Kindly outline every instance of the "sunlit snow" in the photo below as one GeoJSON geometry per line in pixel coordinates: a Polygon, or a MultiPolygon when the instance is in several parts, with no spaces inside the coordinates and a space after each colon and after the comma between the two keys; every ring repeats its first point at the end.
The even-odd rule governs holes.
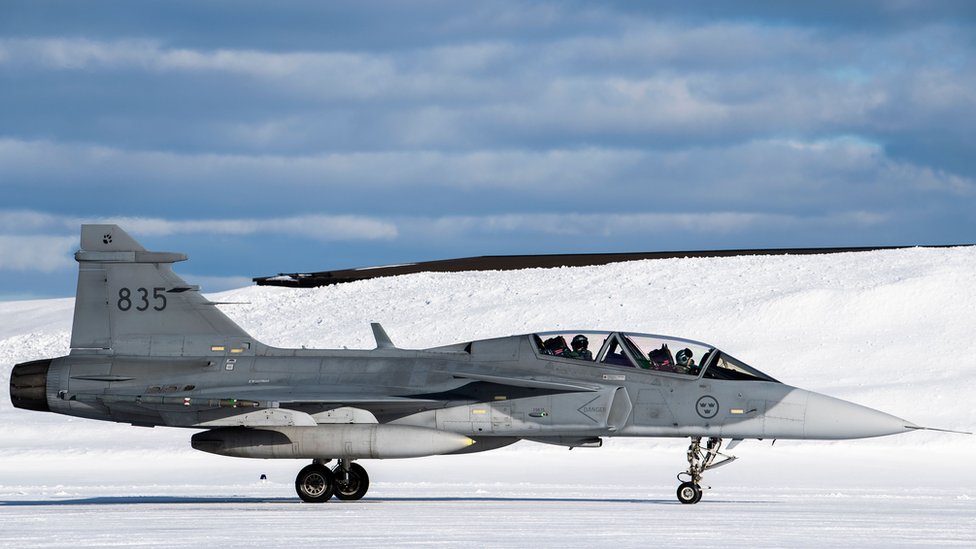
{"type": "MultiPolygon", "coordinates": [[[[333,542],[355,546],[638,546],[694,543],[736,547],[976,545],[976,437],[928,432],[849,442],[746,441],[735,449],[738,462],[705,474],[706,494],[698,506],[682,506],[674,499],[675,474],[684,469],[686,440],[613,439],[599,449],[567,449],[526,443],[484,454],[365,462],[374,484],[360,503],[299,504],[291,483],[302,462],[245,460],[200,453],[189,449],[190,430],[133,427],[12,409],[6,389],[13,363],[67,353],[73,300],[0,302],[0,547],[239,545],[270,547],[320,546],[333,542]]],[[[687,337],[712,343],[786,383],[867,405],[925,426],[973,431],[976,425],[976,248],[898,250],[836,255],[656,260],[595,267],[464,273],[424,273],[315,289],[251,287],[210,296],[220,301],[245,303],[220,307],[258,339],[277,346],[373,348],[369,322],[379,321],[400,347],[425,348],[467,340],[546,330],[585,328],[645,332],[687,337]]]]}

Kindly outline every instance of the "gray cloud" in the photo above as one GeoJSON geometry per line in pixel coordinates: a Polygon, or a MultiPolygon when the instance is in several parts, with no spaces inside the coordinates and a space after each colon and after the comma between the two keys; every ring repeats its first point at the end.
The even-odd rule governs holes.
{"type": "MultiPolygon", "coordinates": [[[[774,25],[742,20],[696,22],[605,17],[597,23],[598,32],[551,36],[529,41],[508,37],[404,50],[360,51],[264,51],[252,49],[197,49],[170,46],[154,39],[96,40],[88,38],[10,38],[0,40],[0,62],[22,78],[49,72],[79,75],[100,89],[124,75],[145,77],[158,83],[143,101],[138,94],[112,98],[114,87],[91,97],[93,118],[51,118],[50,124],[71,123],[71,128],[94,127],[90,140],[114,146],[146,140],[145,149],[172,149],[174,143],[197,143],[195,148],[225,154],[264,152],[307,155],[325,151],[398,151],[644,147],[654,149],[737,143],[783,137],[818,139],[852,135],[880,143],[905,160],[973,177],[976,170],[962,159],[976,154],[970,140],[962,139],[976,118],[972,45],[966,30],[946,21],[875,34],[829,32],[814,26],[774,25]],[[153,93],[187,94],[186,84],[203,78],[207,88],[194,88],[178,110],[159,117],[161,99],[153,93]],[[122,101],[140,103],[127,124],[108,114],[122,101]],[[213,104],[212,93],[235,97],[206,113],[195,105],[213,104]],[[136,128],[157,124],[163,132],[141,132],[136,128]]],[[[43,127],[46,121],[11,114],[11,126],[43,127]]]]}
{"type": "MultiPolygon", "coordinates": [[[[493,235],[505,237],[526,234],[560,238],[597,235],[610,239],[622,239],[651,232],[668,234],[686,232],[706,234],[727,234],[766,229],[777,230],[808,230],[830,228],[857,228],[877,225],[887,221],[885,215],[866,211],[839,212],[826,216],[804,216],[733,211],[723,212],[643,212],[624,214],[587,214],[583,213],[482,215],[429,217],[415,216],[375,219],[350,216],[307,216],[277,219],[194,220],[190,221],[155,218],[68,218],[40,212],[7,212],[0,210],[0,230],[14,234],[0,235],[0,270],[49,272],[69,269],[74,266],[71,255],[77,247],[77,236],[50,236],[34,234],[76,232],[79,225],[86,223],[117,223],[139,238],[181,235],[226,235],[242,237],[258,234],[279,234],[294,238],[330,241],[353,241],[419,239],[436,242],[463,242],[466,238],[493,235]]],[[[197,280],[205,280],[210,288],[228,288],[242,285],[247,279],[241,276],[217,277],[194,275],[197,280]]]]}
{"type": "Polygon", "coordinates": [[[439,240],[457,239],[476,234],[529,234],[568,237],[598,235],[611,239],[623,239],[633,235],[689,232],[705,234],[719,234],[738,233],[764,229],[779,230],[811,230],[829,228],[843,228],[852,229],[884,223],[887,219],[884,214],[862,211],[839,212],[826,216],[804,216],[750,212],[688,212],[677,213],[655,212],[620,214],[513,214],[497,216],[460,216],[454,217],[401,219],[399,224],[404,235],[416,234],[439,240]]]}
{"type": "MultiPolygon", "coordinates": [[[[695,247],[951,242],[971,240],[976,227],[971,211],[976,186],[976,146],[970,135],[976,123],[976,69],[971,28],[976,19],[973,3],[945,1],[787,3],[761,0],[742,2],[495,2],[471,6],[437,0],[407,5],[386,2],[265,4],[169,2],[155,6],[152,17],[127,2],[57,3],[58,10],[14,0],[0,19],[0,186],[4,195],[0,235],[62,238],[84,220],[119,220],[168,246],[170,237],[205,234],[226,249],[273,247],[272,252],[251,255],[249,268],[276,271],[283,242],[293,238],[319,253],[367,264],[482,252],[585,251],[695,247]]],[[[50,240],[43,247],[51,266],[64,265],[66,251],[50,240]]],[[[237,272],[200,272],[201,276],[234,277],[237,272]]],[[[237,257],[222,256],[213,263],[222,267],[237,257]]]]}
{"type": "MultiPolygon", "coordinates": [[[[161,185],[187,198],[204,178],[214,196],[231,193],[264,197],[265,205],[308,201],[326,204],[328,196],[343,196],[343,204],[361,207],[375,200],[377,190],[395,194],[463,191],[488,196],[502,192],[514,201],[507,208],[531,205],[544,196],[560,196],[559,204],[577,203],[573,211],[584,208],[605,209],[617,203],[632,208],[628,198],[653,194],[673,207],[683,196],[709,211],[749,205],[776,208],[786,200],[835,208],[841,203],[887,203],[909,194],[973,197],[976,181],[947,171],[901,162],[886,156],[883,147],[854,137],[810,141],[791,139],[755,141],[729,147],[668,151],[629,149],[601,149],[530,151],[490,150],[464,153],[426,152],[389,152],[313,155],[309,156],[182,154],[152,151],[146,152],[44,142],[0,141],[0,177],[39,179],[44,187],[72,189],[78,182],[98,179],[161,185]]],[[[485,210],[486,202],[456,205],[459,211],[485,210]]],[[[238,226],[231,218],[227,230],[238,226]]]]}
{"type": "Polygon", "coordinates": [[[0,234],[0,270],[51,272],[70,268],[74,263],[69,251],[73,252],[77,245],[77,239],[73,237],[63,237],[24,235],[10,236],[0,234]]]}
{"type": "Polygon", "coordinates": [[[137,234],[152,236],[166,236],[186,234],[212,234],[242,236],[264,233],[275,233],[327,241],[342,240],[386,240],[398,237],[395,224],[381,219],[347,215],[308,215],[283,218],[175,220],[171,219],[117,216],[113,217],[68,217],[39,212],[0,210],[0,231],[17,234],[26,234],[49,231],[60,232],[67,230],[75,231],[81,224],[102,223],[118,224],[137,234]]]}

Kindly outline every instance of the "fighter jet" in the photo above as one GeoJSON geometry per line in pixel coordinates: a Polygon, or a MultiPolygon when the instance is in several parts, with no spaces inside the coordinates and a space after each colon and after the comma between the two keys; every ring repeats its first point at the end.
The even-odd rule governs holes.
{"type": "Polygon", "coordinates": [[[923,428],[883,412],[784,384],[708,343],[662,335],[584,330],[523,334],[419,350],[399,349],[379,324],[372,325],[377,347],[372,350],[275,349],[256,340],[172,270],[173,264],[187,259],[184,254],[148,251],[116,225],[82,225],[80,250],[75,254],[79,271],[69,355],[14,365],[10,381],[10,400],[18,408],[145,426],[167,426],[203,430],[191,436],[192,448],[220,455],[251,458],[312,460],[295,478],[296,493],[305,502],[361,499],[370,487],[366,469],[355,460],[404,458],[489,451],[523,440],[572,447],[600,447],[604,437],[689,437],[688,469],[679,473],[678,501],[690,505],[702,499],[702,473],[736,458],[720,452],[746,439],[852,439],[910,432],[923,428]]]}

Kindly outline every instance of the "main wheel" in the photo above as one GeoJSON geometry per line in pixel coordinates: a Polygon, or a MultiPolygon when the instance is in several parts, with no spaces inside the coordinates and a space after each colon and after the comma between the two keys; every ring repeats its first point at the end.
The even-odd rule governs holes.
{"type": "Polygon", "coordinates": [[[369,478],[365,469],[357,463],[354,462],[350,464],[348,472],[343,471],[340,464],[333,471],[335,482],[335,497],[341,500],[359,500],[365,495],[369,487],[369,478]]]}
{"type": "Polygon", "coordinates": [[[313,503],[324,503],[330,499],[336,486],[333,473],[329,468],[319,464],[311,464],[302,469],[299,473],[296,479],[295,484],[297,494],[304,502],[313,503]]]}
{"type": "Polygon", "coordinates": [[[677,488],[677,499],[683,504],[693,504],[697,503],[701,500],[702,494],[700,486],[692,482],[684,482],[677,488]]]}

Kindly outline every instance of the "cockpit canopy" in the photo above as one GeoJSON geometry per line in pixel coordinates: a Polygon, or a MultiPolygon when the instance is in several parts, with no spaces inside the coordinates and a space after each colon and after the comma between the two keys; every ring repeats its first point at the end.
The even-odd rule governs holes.
{"type": "Polygon", "coordinates": [[[649,334],[594,331],[562,331],[532,334],[538,354],[625,368],[635,368],[698,378],[733,380],[744,380],[778,382],[771,377],[733,357],[705,343],[681,338],[649,334]]]}

